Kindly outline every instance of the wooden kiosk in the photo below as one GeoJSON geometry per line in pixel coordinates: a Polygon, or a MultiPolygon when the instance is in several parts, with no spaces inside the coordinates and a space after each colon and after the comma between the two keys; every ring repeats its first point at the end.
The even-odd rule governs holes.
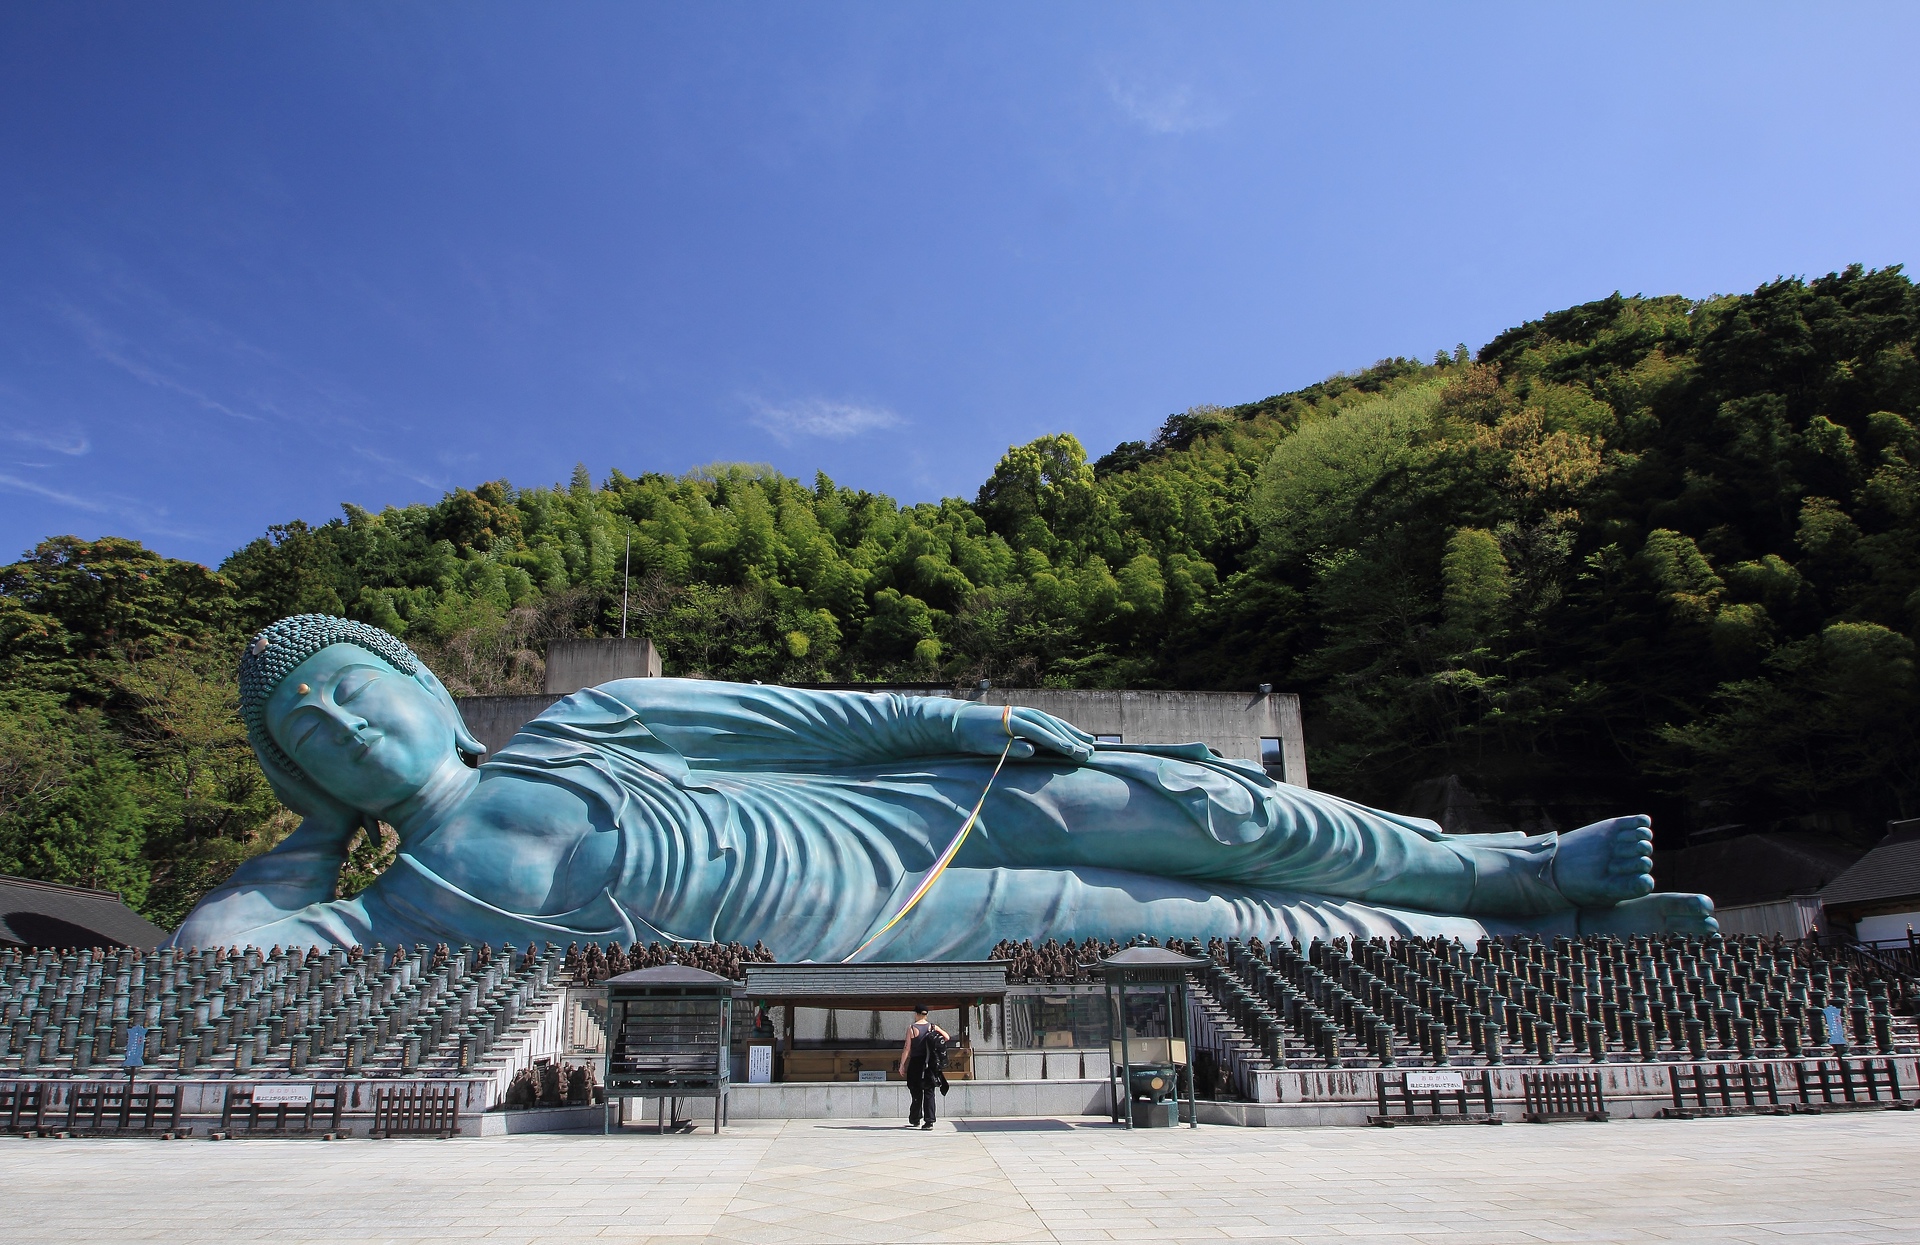
{"type": "Polygon", "coordinates": [[[607,1053],[605,1091],[609,1113],[624,1098],[659,1098],[660,1131],[665,1132],[678,1099],[685,1097],[714,1097],[714,1130],[719,1132],[726,1115],[726,1099],[730,1086],[730,1051],[733,981],[715,974],[677,963],[623,974],[607,980],[607,1053]]]}

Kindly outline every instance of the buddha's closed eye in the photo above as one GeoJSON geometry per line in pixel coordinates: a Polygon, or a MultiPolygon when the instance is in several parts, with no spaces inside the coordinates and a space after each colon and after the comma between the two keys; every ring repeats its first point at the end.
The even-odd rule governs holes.
{"type": "Polygon", "coordinates": [[[334,697],[335,704],[347,704],[373,683],[383,677],[379,671],[366,668],[359,668],[345,671],[336,685],[334,697]]]}

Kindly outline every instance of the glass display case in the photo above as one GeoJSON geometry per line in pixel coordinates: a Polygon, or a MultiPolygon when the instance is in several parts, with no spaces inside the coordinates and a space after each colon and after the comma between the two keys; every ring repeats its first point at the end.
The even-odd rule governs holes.
{"type": "Polygon", "coordinates": [[[1005,1028],[1004,1043],[1009,1050],[1106,1049],[1112,1032],[1110,1003],[1099,986],[1053,989],[1044,994],[1008,992],[1004,1005],[1005,1028]]]}

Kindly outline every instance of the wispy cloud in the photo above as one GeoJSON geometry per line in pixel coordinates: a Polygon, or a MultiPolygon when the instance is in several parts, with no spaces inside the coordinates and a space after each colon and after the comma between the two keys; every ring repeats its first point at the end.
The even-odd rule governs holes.
{"type": "Polygon", "coordinates": [[[149,504],[140,499],[119,494],[105,493],[94,496],[84,496],[45,485],[8,472],[0,472],[0,491],[10,491],[29,495],[88,514],[112,516],[111,522],[130,528],[139,535],[202,542],[208,540],[208,532],[202,528],[175,524],[168,508],[149,504]]]}
{"type": "Polygon", "coordinates": [[[1108,93],[1115,105],[1134,123],[1153,134],[1181,134],[1222,125],[1228,118],[1228,112],[1223,106],[1202,96],[1190,83],[1147,85],[1110,75],[1107,81],[1108,93]]]}
{"type": "Polygon", "coordinates": [[[8,429],[0,432],[5,439],[55,453],[70,456],[83,456],[92,449],[89,439],[83,435],[50,433],[19,429],[8,429]]]}
{"type": "Polygon", "coordinates": [[[753,409],[751,421],[783,443],[789,443],[798,436],[845,440],[875,430],[897,426],[906,421],[887,408],[816,398],[777,404],[751,397],[749,403],[753,409]]]}
{"type": "Polygon", "coordinates": [[[389,473],[429,488],[442,489],[447,487],[445,479],[430,476],[409,464],[361,446],[354,446],[354,451],[357,455],[379,466],[389,473]]]}
{"type": "Polygon", "coordinates": [[[95,513],[106,513],[110,507],[98,501],[58,490],[6,473],[0,473],[0,487],[14,491],[40,497],[64,505],[95,513]]]}
{"type": "Polygon", "coordinates": [[[108,330],[95,319],[77,308],[66,307],[62,309],[65,317],[97,357],[149,386],[190,399],[204,408],[237,419],[257,423],[259,416],[235,408],[173,377],[134,355],[126,346],[124,340],[108,330]]]}

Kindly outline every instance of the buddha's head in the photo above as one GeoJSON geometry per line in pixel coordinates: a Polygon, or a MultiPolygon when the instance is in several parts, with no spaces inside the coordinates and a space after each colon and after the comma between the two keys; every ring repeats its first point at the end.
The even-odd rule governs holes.
{"type": "Polygon", "coordinates": [[[255,752],[283,799],[298,812],[310,816],[321,802],[316,795],[367,815],[380,815],[417,792],[453,758],[476,759],[485,749],[470,733],[445,686],[408,647],[388,633],[370,625],[328,615],[310,614],[284,618],[261,631],[246,647],[240,663],[241,714],[255,752]]]}

